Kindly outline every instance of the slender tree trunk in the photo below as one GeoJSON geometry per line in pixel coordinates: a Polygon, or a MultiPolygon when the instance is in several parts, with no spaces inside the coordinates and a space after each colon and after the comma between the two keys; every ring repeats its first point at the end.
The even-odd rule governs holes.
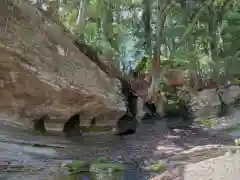
{"type": "Polygon", "coordinates": [[[218,82],[219,78],[219,69],[218,64],[219,56],[221,48],[220,45],[221,47],[220,39],[222,38],[217,34],[221,34],[222,25],[223,21],[223,15],[225,12],[233,2],[230,0],[225,0],[223,4],[220,9],[220,10],[217,11],[217,9],[216,5],[212,4],[210,4],[208,8],[210,20],[208,23],[208,32],[211,38],[211,39],[209,42],[209,55],[214,63],[216,64],[213,67],[213,80],[216,82],[218,82]]]}
{"type": "Polygon", "coordinates": [[[36,0],[36,5],[38,8],[42,8],[43,0],[36,0]]]}
{"type": "Polygon", "coordinates": [[[152,66],[152,80],[151,84],[149,98],[154,100],[154,96],[156,93],[157,88],[158,90],[158,86],[157,79],[159,79],[160,73],[160,49],[162,42],[163,37],[161,36],[164,34],[162,34],[166,20],[167,15],[167,11],[165,11],[170,2],[170,0],[165,0],[164,5],[163,7],[162,4],[163,4],[161,0],[158,0],[157,2],[158,12],[158,16],[160,20],[157,22],[157,26],[156,35],[157,36],[155,45],[154,50],[154,54],[152,66]]]}
{"type": "Polygon", "coordinates": [[[168,0],[164,0],[164,3],[160,0],[157,1],[158,16],[160,20],[157,22],[157,26],[156,35],[157,36],[155,45],[154,49],[154,53],[152,67],[152,78],[151,85],[149,89],[148,99],[149,99],[156,104],[157,110],[157,112],[161,115],[163,115],[164,112],[163,111],[164,101],[162,96],[160,92],[159,91],[159,83],[158,81],[160,77],[160,48],[162,44],[163,36],[163,31],[166,20],[167,15],[170,2],[172,1],[168,0]]]}
{"type": "Polygon", "coordinates": [[[144,6],[142,18],[144,25],[144,32],[145,48],[146,52],[149,57],[153,56],[152,55],[152,29],[151,25],[152,9],[152,0],[143,0],[142,2],[144,6]]]}
{"type": "Polygon", "coordinates": [[[67,0],[58,0],[60,1],[60,5],[64,4],[65,6],[67,4],[67,0]]]}
{"type": "Polygon", "coordinates": [[[112,25],[114,21],[113,13],[114,7],[112,3],[111,1],[110,3],[110,0],[105,2],[106,6],[105,13],[105,17],[104,17],[102,25],[103,29],[103,33],[106,39],[109,43],[113,49],[114,49],[118,52],[119,52],[119,48],[117,40],[113,31],[113,25],[112,25]]]}
{"type": "Polygon", "coordinates": [[[80,0],[79,7],[78,15],[76,23],[77,27],[77,31],[81,33],[78,35],[83,35],[84,29],[85,29],[86,21],[85,22],[86,16],[87,0],[80,0]]]}
{"type": "MultiPolygon", "coordinates": [[[[144,40],[144,49],[149,59],[152,59],[152,29],[151,25],[152,11],[152,6],[153,0],[142,0],[142,3],[144,7],[143,9],[142,20],[144,28],[143,38],[144,40]]],[[[152,77],[152,73],[153,71],[152,66],[149,66],[148,73],[148,78],[147,76],[148,81],[151,81],[152,77]]]]}

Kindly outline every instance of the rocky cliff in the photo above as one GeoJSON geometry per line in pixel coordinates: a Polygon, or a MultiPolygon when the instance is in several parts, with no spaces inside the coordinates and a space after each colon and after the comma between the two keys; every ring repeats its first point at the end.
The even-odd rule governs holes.
{"type": "Polygon", "coordinates": [[[0,66],[0,94],[1,98],[0,105],[0,118],[14,122],[29,128],[33,127],[33,121],[45,116],[45,122],[47,129],[61,130],[63,126],[73,115],[80,114],[80,124],[89,125],[91,119],[96,117],[96,124],[116,125],[116,121],[125,111],[125,106],[122,97],[117,94],[116,83],[116,79],[110,77],[104,72],[82,52],[77,47],[72,36],[59,25],[45,16],[33,6],[26,3],[17,6],[1,0],[0,5],[0,57],[1,61],[0,66]]]}

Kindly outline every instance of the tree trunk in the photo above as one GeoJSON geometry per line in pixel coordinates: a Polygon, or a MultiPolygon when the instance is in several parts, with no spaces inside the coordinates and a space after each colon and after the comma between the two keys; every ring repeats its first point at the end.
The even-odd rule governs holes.
{"type": "Polygon", "coordinates": [[[165,0],[163,7],[161,0],[158,0],[157,3],[158,16],[160,20],[157,22],[157,26],[156,35],[157,37],[154,49],[154,55],[152,65],[152,79],[148,94],[148,100],[155,103],[157,108],[157,113],[160,113],[158,114],[163,115],[163,112],[164,100],[161,93],[158,92],[160,92],[158,79],[160,78],[160,48],[162,43],[163,37],[163,31],[166,20],[168,10],[170,2],[170,0],[165,0]]]}
{"type": "Polygon", "coordinates": [[[152,0],[143,0],[142,2],[144,6],[143,11],[142,18],[144,25],[144,42],[145,40],[144,46],[146,53],[150,58],[152,55],[152,29],[151,25],[152,9],[152,0]]]}
{"type": "Polygon", "coordinates": [[[42,8],[43,0],[36,0],[36,5],[38,8],[42,8]]]}
{"type": "Polygon", "coordinates": [[[80,0],[78,15],[76,23],[78,28],[77,28],[80,33],[82,34],[85,28],[86,21],[85,20],[86,16],[87,0],[80,0]]]}
{"type": "Polygon", "coordinates": [[[113,29],[114,18],[113,16],[114,4],[113,6],[112,2],[108,1],[109,2],[104,2],[106,3],[105,16],[103,20],[103,32],[106,39],[109,43],[113,49],[115,49],[118,53],[119,51],[119,46],[118,48],[119,43],[117,42],[117,38],[114,36],[117,34],[114,34],[113,29]]]}
{"type": "Polygon", "coordinates": [[[166,20],[167,14],[167,8],[170,3],[170,0],[165,0],[164,6],[161,6],[162,4],[161,0],[158,0],[157,2],[158,12],[158,16],[160,19],[157,23],[157,28],[156,33],[157,37],[154,49],[154,54],[152,66],[152,78],[151,85],[149,89],[149,94],[148,98],[152,101],[155,102],[157,98],[157,92],[159,87],[159,83],[156,81],[159,79],[160,73],[160,49],[162,42],[161,43],[163,36],[162,38],[162,34],[166,20]]]}
{"type": "Polygon", "coordinates": [[[59,0],[60,5],[64,4],[65,6],[67,4],[67,0],[59,0]]]}
{"type": "Polygon", "coordinates": [[[223,21],[223,15],[229,7],[230,4],[231,6],[232,1],[230,0],[225,0],[219,11],[217,8],[213,3],[209,5],[208,9],[209,13],[210,20],[208,23],[208,32],[211,38],[211,39],[209,42],[209,55],[214,63],[216,64],[213,65],[213,80],[217,83],[219,80],[219,73],[218,61],[220,50],[220,38],[222,38],[218,35],[216,34],[221,34],[221,29],[223,21]]]}

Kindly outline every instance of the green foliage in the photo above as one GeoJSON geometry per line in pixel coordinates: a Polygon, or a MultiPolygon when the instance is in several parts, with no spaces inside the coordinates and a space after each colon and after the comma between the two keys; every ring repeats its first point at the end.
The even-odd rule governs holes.
{"type": "Polygon", "coordinates": [[[160,50],[160,55],[161,65],[164,66],[163,59],[173,62],[172,66],[187,71],[185,72],[195,71],[200,76],[205,77],[212,76],[215,72],[215,77],[219,77],[219,74],[223,72],[229,79],[239,74],[240,56],[239,43],[240,33],[239,35],[240,25],[240,4],[238,1],[214,0],[198,1],[193,4],[187,0],[185,4],[180,1],[154,0],[149,1],[145,0],[89,0],[86,7],[86,19],[84,32],[79,32],[76,22],[79,12],[79,1],[68,1],[60,6],[59,14],[63,24],[79,38],[90,44],[110,59],[115,60],[117,65],[124,64],[128,66],[132,65],[129,61],[137,62],[134,64],[138,70],[146,72],[150,67],[151,62],[153,58],[153,48],[157,44],[156,50],[160,50]],[[160,3],[163,10],[159,12],[157,4],[160,3]],[[141,57],[147,57],[148,61],[143,61],[141,57]],[[159,42],[156,42],[158,38],[159,42]]]}
{"type": "Polygon", "coordinates": [[[179,105],[177,101],[173,101],[169,100],[168,102],[164,104],[164,112],[167,114],[179,114],[179,105]]]}
{"type": "Polygon", "coordinates": [[[236,146],[240,146],[240,138],[236,138],[238,139],[235,139],[235,144],[236,146]]]}
{"type": "Polygon", "coordinates": [[[108,158],[104,157],[98,157],[98,158],[90,162],[82,161],[73,161],[70,163],[63,165],[63,167],[69,169],[67,170],[73,174],[88,172],[101,173],[109,173],[117,171],[123,171],[125,168],[126,167],[122,164],[114,161],[108,158]]]}
{"type": "Polygon", "coordinates": [[[141,60],[137,61],[136,66],[136,68],[135,69],[139,72],[147,72],[148,71],[149,63],[150,62],[149,58],[145,57],[144,56],[141,60]]]}
{"type": "Polygon", "coordinates": [[[156,164],[149,165],[151,166],[149,168],[151,172],[153,172],[160,173],[165,171],[167,167],[163,164],[158,163],[156,164]]]}
{"type": "Polygon", "coordinates": [[[75,173],[88,172],[89,170],[89,166],[91,166],[87,163],[83,161],[74,161],[70,163],[69,163],[63,166],[66,167],[71,173],[75,173]]]}
{"type": "Polygon", "coordinates": [[[188,109],[186,102],[182,100],[175,95],[168,95],[167,98],[167,102],[164,103],[164,111],[165,115],[170,116],[178,116],[183,117],[183,119],[187,121],[191,119],[191,114],[188,109]]]}
{"type": "Polygon", "coordinates": [[[216,119],[212,119],[214,118],[210,119],[204,119],[199,121],[198,123],[206,127],[211,128],[215,128],[217,124],[217,123],[216,119]]]}
{"type": "Polygon", "coordinates": [[[90,172],[108,172],[121,171],[125,169],[125,168],[122,164],[110,163],[93,163],[95,164],[91,164],[90,167],[90,172]]]}
{"type": "Polygon", "coordinates": [[[90,168],[90,172],[110,172],[121,171],[125,169],[124,165],[120,163],[114,162],[110,159],[105,157],[99,157],[91,163],[90,168]]]}

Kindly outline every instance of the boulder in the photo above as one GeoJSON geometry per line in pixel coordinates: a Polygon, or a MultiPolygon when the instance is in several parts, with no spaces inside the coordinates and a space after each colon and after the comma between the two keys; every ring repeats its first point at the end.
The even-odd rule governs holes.
{"type": "Polygon", "coordinates": [[[47,117],[44,122],[47,130],[62,130],[65,122],[78,113],[80,116],[80,124],[89,125],[92,118],[96,117],[97,124],[107,124],[116,125],[117,120],[124,114],[126,110],[123,98],[118,93],[116,88],[117,80],[110,77],[103,71],[77,47],[71,34],[67,32],[58,24],[52,20],[44,16],[43,13],[33,6],[27,3],[19,5],[14,5],[5,1],[0,1],[0,57],[1,61],[0,66],[0,88],[1,99],[0,106],[0,119],[17,123],[27,128],[33,128],[35,120],[43,117],[47,117]]]}
{"type": "MultiPolygon", "coordinates": [[[[217,93],[216,88],[212,88],[214,89],[207,89],[200,91],[197,95],[192,97],[190,104],[193,110],[195,118],[196,117],[210,117],[215,116],[218,112],[219,108],[218,108],[221,104],[220,100],[217,93]]],[[[233,85],[231,86],[226,88],[224,87],[220,87],[218,91],[218,92],[221,96],[223,101],[227,104],[233,104],[240,94],[240,87],[235,85],[233,85]]]]}

